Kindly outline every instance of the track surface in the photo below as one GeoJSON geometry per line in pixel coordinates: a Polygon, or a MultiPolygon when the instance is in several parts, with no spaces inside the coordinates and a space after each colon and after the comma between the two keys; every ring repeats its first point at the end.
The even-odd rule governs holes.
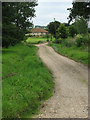
{"type": "Polygon", "coordinates": [[[87,86],[88,80],[88,68],[85,66],[72,60],[62,56],[55,52],[51,47],[45,45],[45,44],[36,45],[39,47],[38,53],[41,58],[43,61],[51,71],[53,75],[55,84],[55,87],[54,92],[52,97],[44,103],[44,107],[42,108],[41,109],[40,114],[36,117],[43,118],[87,118],[88,116],[88,84],[87,86]]]}

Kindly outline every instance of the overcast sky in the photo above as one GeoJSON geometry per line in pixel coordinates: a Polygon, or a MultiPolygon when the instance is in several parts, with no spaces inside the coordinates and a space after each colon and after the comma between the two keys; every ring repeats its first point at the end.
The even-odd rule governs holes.
{"type": "Polygon", "coordinates": [[[60,23],[66,22],[67,23],[68,22],[67,18],[69,15],[69,10],[68,12],[67,8],[71,8],[72,6],[72,0],[38,0],[38,6],[34,9],[36,9],[36,17],[31,20],[33,20],[33,24],[36,25],[41,25],[46,26],[50,22],[54,21],[54,18],[58,21],[62,22],[60,23]]]}

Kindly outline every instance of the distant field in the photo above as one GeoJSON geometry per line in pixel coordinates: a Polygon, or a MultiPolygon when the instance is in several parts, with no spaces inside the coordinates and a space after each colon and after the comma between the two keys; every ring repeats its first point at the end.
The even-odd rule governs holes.
{"type": "Polygon", "coordinates": [[[40,43],[47,42],[47,38],[34,37],[29,37],[26,41],[27,43],[36,44],[40,43]]]}
{"type": "Polygon", "coordinates": [[[81,48],[75,46],[69,47],[65,47],[64,45],[60,44],[50,43],[49,46],[52,46],[57,53],[58,51],[58,53],[70,58],[78,62],[79,62],[83,63],[87,65],[88,63],[88,51],[85,51],[81,48]]]}
{"type": "Polygon", "coordinates": [[[3,84],[2,95],[2,104],[3,118],[17,118],[21,117],[23,118],[25,114],[25,118],[29,113],[29,117],[35,114],[39,110],[40,106],[42,100],[45,100],[52,96],[53,87],[54,85],[52,77],[49,71],[42,62],[40,58],[38,57],[37,52],[37,47],[33,46],[34,45],[29,45],[17,44],[17,45],[13,47],[9,47],[8,49],[3,49],[2,52],[3,53],[2,55],[3,63],[2,61],[3,74],[2,72],[3,77],[2,86],[3,84]]]}

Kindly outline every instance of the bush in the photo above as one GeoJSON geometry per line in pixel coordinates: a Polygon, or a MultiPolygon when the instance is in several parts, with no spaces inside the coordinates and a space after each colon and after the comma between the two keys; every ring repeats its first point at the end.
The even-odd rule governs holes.
{"type": "Polygon", "coordinates": [[[63,39],[62,38],[58,38],[58,39],[53,42],[59,44],[63,43],[63,39]]]}
{"type": "Polygon", "coordinates": [[[64,39],[60,38],[55,41],[53,42],[59,44],[63,44],[63,46],[70,47],[71,47],[75,44],[74,43],[75,40],[71,38],[64,39]]]}
{"type": "Polygon", "coordinates": [[[63,45],[67,47],[72,47],[74,44],[74,40],[72,38],[68,38],[64,40],[63,41],[63,45]]]}
{"type": "Polygon", "coordinates": [[[77,47],[80,47],[85,44],[85,42],[82,35],[78,34],[76,37],[76,39],[75,43],[77,47]]]}
{"type": "Polygon", "coordinates": [[[88,46],[90,42],[90,36],[88,35],[83,36],[83,35],[78,34],[76,37],[76,38],[75,42],[76,46],[80,47],[83,46],[88,46]]]}

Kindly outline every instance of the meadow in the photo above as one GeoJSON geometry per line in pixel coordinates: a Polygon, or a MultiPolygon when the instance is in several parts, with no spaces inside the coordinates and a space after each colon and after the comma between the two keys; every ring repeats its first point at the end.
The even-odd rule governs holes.
{"type": "Polygon", "coordinates": [[[27,45],[21,44],[17,44],[17,45],[9,47],[8,49],[4,48],[3,47],[2,54],[2,60],[3,58],[2,67],[3,71],[2,76],[3,76],[2,85],[2,106],[3,118],[18,118],[22,117],[22,118],[27,116],[28,113],[30,118],[34,114],[38,113],[39,110],[42,102],[52,96],[52,95],[54,84],[52,76],[49,71],[43,63],[37,54],[37,47],[34,46],[29,44],[27,45]]]}

